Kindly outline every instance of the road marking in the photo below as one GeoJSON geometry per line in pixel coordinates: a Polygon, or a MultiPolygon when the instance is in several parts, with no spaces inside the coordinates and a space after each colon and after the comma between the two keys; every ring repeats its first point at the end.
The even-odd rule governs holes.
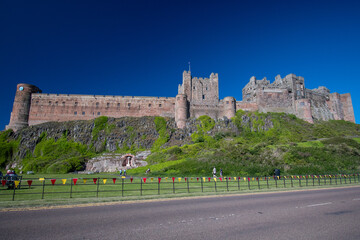
{"type": "Polygon", "coordinates": [[[353,201],[360,201],[360,198],[355,198],[357,199],[353,199],[353,201]]]}
{"type": "Polygon", "coordinates": [[[308,205],[305,207],[313,207],[327,205],[332,204],[332,202],[327,202],[326,203],[322,203],[316,204],[308,205]]]}

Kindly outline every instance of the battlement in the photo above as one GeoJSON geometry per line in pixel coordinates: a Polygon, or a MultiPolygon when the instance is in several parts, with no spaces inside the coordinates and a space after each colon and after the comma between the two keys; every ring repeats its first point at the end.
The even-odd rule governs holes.
{"type": "Polygon", "coordinates": [[[239,101],[230,96],[223,99],[219,99],[218,73],[211,73],[209,78],[199,77],[192,77],[190,71],[184,71],[182,81],[178,88],[178,95],[174,97],[122,96],[108,95],[55,94],[44,93],[34,85],[26,84],[18,84],[9,124],[6,129],[12,128],[16,131],[24,127],[51,121],[89,120],[100,116],[119,117],[131,116],[135,117],[152,116],[174,117],[179,128],[186,128],[186,120],[190,117],[199,117],[203,115],[207,115],[213,118],[231,118],[235,116],[236,110],[267,112],[282,112],[294,114],[298,117],[312,123],[316,120],[327,120],[334,119],[355,122],[353,108],[350,94],[330,93],[329,89],[323,86],[311,90],[305,88],[304,78],[291,73],[282,78],[278,74],[272,83],[265,77],[259,81],[253,76],[242,90],[243,100],[239,101]]]}

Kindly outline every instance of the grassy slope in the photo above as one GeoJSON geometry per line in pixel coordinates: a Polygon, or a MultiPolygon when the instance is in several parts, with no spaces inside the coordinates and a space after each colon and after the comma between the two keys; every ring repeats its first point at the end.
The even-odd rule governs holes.
{"type": "MultiPolygon", "coordinates": [[[[197,131],[191,135],[193,144],[180,147],[174,146],[165,149],[160,147],[169,140],[169,129],[164,118],[156,117],[154,121],[159,137],[152,147],[152,153],[147,160],[154,176],[185,176],[209,176],[213,167],[222,168],[226,175],[267,175],[272,174],[274,168],[280,168],[282,173],[297,174],[319,174],[341,172],[359,172],[360,160],[360,138],[348,139],[360,135],[360,125],[342,121],[332,121],[310,124],[291,115],[272,113],[264,114],[255,112],[251,113],[238,111],[232,120],[240,133],[211,133],[216,124],[210,117],[202,116],[197,121],[197,131]]],[[[37,144],[34,153],[29,153],[22,161],[24,171],[30,170],[47,173],[63,173],[81,169],[88,158],[97,154],[92,145],[88,146],[68,140],[65,135],[56,141],[47,137],[45,132],[37,144]]],[[[4,169],[6,165],[16,153],[19,139],[12,139],[10,130],[0,133],[0,169],[4,169]]],[[[95,126],[92,133],[92,138],[97,139],[101,130],[109,134],[114,126],[108,125],[107,117],[101,117],[95,120],[95,126]]],[[[143,175],[147,167],[127,171],[133,175],[143,175]]],[[[135,152],[140,150],[132,147],[123,151],[135,152]]]]}

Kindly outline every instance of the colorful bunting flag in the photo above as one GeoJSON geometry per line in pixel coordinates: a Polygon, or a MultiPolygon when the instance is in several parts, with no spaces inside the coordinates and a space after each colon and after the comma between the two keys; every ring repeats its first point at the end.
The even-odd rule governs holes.
{"type": "Polygon", "coordinates": [[[187,178],[185,176],[184,180],[185,178],[185,182],[187,182],[187,178]]]}
{"type": "Polygon", "coordinates": [[[205,177],[203,177],[203,182],[205,182],[205,177]]]}
{"type": "Polygon", "coordinates": [[[86,185],[87,180],[85,177],[83,180],[84,185],[85,183],[86,185]]]}
{"type": "Polygon", "coordinates": [[[178,181],[181,182],[181,178],[179,176],[178,181]]]}
{"type": "Polygon", "coordinates": [[[209,176],[208,180],[210,183],[210,179],[211,179],[209,176]]]}
{"type": "Polygon", "coordinates": [[[132,184],[133,181],[133,178],[131,176],[130,180],[132,184]]]}
{"type": "Polygon", "coordinates": [[[143,182],[146,183],[146,178],[143,178],[143,182]]]}
{"type": "Polygon", "coordinates": [[[33,180],[27,180],[27,181],[29,188],[31,187],[33,180]]]}
{"type": "Polygon", "coordinates": [[[175,178],[175,177],[172,177],[173,182],[174,184],[175,178]]]}
{"type": "Polygon", "coordinates": [[[108,180],[104,178],[103,180],[103,184],[106,184],[107,181],[108,180]]]}
{"type": "Polygon", "coordinates": [[[158,177],[158,183],[162,182],[161,181],[161,177],[158,177]]]}
{"type": "Polygon", "coordinates": [[[73,182],[75,186],[76,184],[78,179],[77,178],[73,178],[73,182]]]}
{"type": "Polygon", "coordinates": [[[168,179],[168,178],[169,177],[165,177],[166,183],[168,179]]]}
{"type": "Polygon", "coordinates": [[[2,186],[5,186],[6,182],[7,181],[3,179],[1,182],[2,182],[2,186]]]}
{"type": "Polygon", "coordinates": [[[123,176],[122,175],[122,179],[125,179],[127,177],[123,176]]]}
{"type": "Polygon", "coordinates": [[[222,181],[222,178],[220,176],[219,180],[222,181]]]}
{"type": "Polygon", "coordinates": [[[236,181],[236,177],[234,177],[235,182],[236,181]]]}
{"type": "Polygon", "coordinates": [[[45,179],[46,178],[39,178],[39,181],[42,183],[45,179]]]}
{"type": "Polygon", "coordinates": [[[149,178],[151,179],[151,182],[153,182],[153,177],[149,178]]]}
{"type": "Polygon", "coordinates": [[[56,181],[56,179],[51,179],[52,186],[53,185],[54,185],[56,181]]]}
{"type": "Polygon", "coordinates": [[[213,177],[215,178],[213,178],[216,183],[217,179],[218,178],[213,177]]]}
{"type": "Polygon", "coordinates": [[[191,177],[191,181],[193,181],[193,177],[191,177]]]}
{"type": "Polygon", "coordinates": [[[114,184],[115,184],[116,180],[116,178],[114,178],[112,179],[114,184]]]}
{"type": "Polygon", "coordinates": [[[197,177],[197,181],[199,181],[199,177],[197,177]]]}
{"type": "Polygon", "coordinates": [[[62,179],[62,183],[65,184],[67,180],[68,179],[62,179]]]}
{"type": "Polygon", "coordinates": [[[20,182],[19,180],[15,180],[14,182],[15,184],[15,188],[17,188],[20,182]]]}

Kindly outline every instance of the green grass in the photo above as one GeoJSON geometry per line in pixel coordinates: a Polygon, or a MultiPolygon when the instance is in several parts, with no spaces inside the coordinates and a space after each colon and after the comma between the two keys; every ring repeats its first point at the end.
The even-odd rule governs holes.
{"type": "Polygon", "coordinates": [[[61,175],[56,177],[53,176],[45,179],[45,188],[41,181],[37,178],[32,178],[32,183],[29,189],[27,182],[28,178],[23,177],[21,188],[15,190],[15,202],[12,201],[14,190],[7,190],[3,187],[0,187],[0,208],[11,207],[36,206],[67,204],[83,202],[121,201],[125,200],[169,197],[180,196],[192,196],[235,193],[261,192],[287,190],[319,188],[324,187],[331,187],[355,185],[359,185],[359,180],[358,176],[351,176],[339,178],[320,177],[318,178],[291,178],[290,176],[277,180],[272,178],[258,177],[250,177],[250,182],[247,177],[236,177],[216,178],[216,182],[213,178],[203,177],[187,177],[186,182],[184,177],[176,177],[175,179],[163,177],[159,184],[158,177],[146,177],[146,182],[140,178],[133,178],[133,180],[107,175],[105,184],[102,178],[97,180],[95,185],[93,181],[93,176],[82,176],[78,175],[76,185],[71,184],[72,178],[68,176],[61,175]],[[53,186],[50,179],[57,179],[53,186]],[[66,179],[66,184],[62,183],[61,179],[66,179]],[[116,178],[115,184],[112,178],[116,178]]]}

